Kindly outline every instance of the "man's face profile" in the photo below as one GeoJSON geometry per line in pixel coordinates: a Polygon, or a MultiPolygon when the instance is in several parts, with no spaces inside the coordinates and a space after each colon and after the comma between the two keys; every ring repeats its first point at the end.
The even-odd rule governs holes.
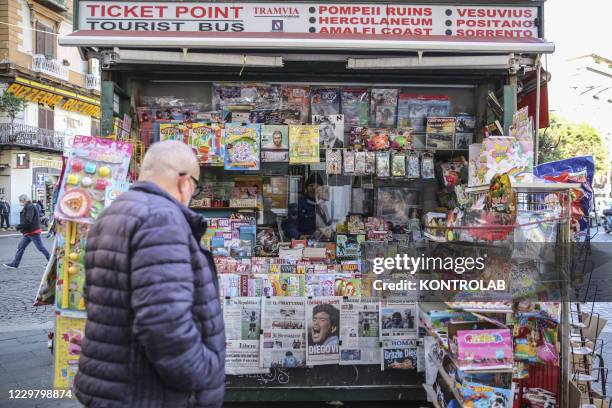
{"type": "Polygon", "coordinates": [[[312,323],[311,332],[312,339],[314,343],[323,343],[336,329],[331,323],[330,316],[324,312],[320,312],[313,315],[313,319],[312,323]]]}

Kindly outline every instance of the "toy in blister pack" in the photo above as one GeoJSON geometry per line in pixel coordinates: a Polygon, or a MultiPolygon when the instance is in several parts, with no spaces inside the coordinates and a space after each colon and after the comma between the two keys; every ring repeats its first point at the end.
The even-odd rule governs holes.
{"type": "Polygon", "coordinates": [[[343,152],[344,174],[350,174],[354,173],[355,169],[355,152],[351,150],[344,150],[343,152]]]}
{"type": "Polygon", "coordinates": [[[106,188],[113,181],[122,181],[126,179],[132,152],[132,145],[122,142],[86,136],[75,136],[72,151],[66,165],[66,170],[62,181],[55,213],[55,217],[62,220],[73,221],[81,223],[92,223],[99,215],[104,208],[104,204],[106,188]]]}
{"type": "Polygon", "coordinates": [[[420,176],[420,169],[419,154],[415,152],[410,152],[407,156],[407,177],[410,178],[419,178],[420,176]]]}
{"type": "Polygon", "coordinates": [[[428,153],[423,153],[421,160],[421,174],[422,178],[427,179],[431,179],[435,178],[434,165],[434,158],[432,154],[428,153]]]}
{"type": "Polygon", "coordinates": [[[370,175],[375,173],[376,171],[376,153],[374,152],[366,151],[365,153],[366,163],[365,174],[366,174],[370,175]]]}
{"type": "Polygon", "coordinates": [[[388,151],[381,151],[376,153],[376,172],[377,176],[382,177],[390,177],[390,155],[388,151]]]}
{"type": "Polygon", "coordinates": [[[366,174],[366,152],[362,151],[358,151],[356,152],[355,153],[355,169],[354,174],[357,175],[362,175],[366,174]]]}
{"type": "Polygon", "coordinates": [[[391,171],[391,175],[394,177],[406,177],[406,158],[404,154],[393,154],[392,156],[391,171]]]}
{"type": "Polygon", "coordinates": [[[327,149],[326,152],[326,173],[329,175],[337,175],[342,174],[342,150],[335,150],[327,149]]]}
{"type": "Polygon", "coordinates": [[[57,314],[55,324],[55,333],[54,340],[55,346],[54,353],[54,370],[53,387],[57,389],[70,389],[73,384],[74,378],[78,370],[78,362],[80,357],[85,328],[86,318],[82,317],[68,317],[57,314]]]}
{"type": "Polygon", "coordinates": [[[553,182],[578,183],[582,184],[580,189],[572,189],[571,200],[571,216],[575,231],[583,231],[589,228],[589,214],[593,208],[593,198],[594,196],[592,186],[595,168],[595,164],[592,156],[582,156],[573,158],[546,163],[539,165],[534,168],[534,174],[537,176],[553,182]]]}

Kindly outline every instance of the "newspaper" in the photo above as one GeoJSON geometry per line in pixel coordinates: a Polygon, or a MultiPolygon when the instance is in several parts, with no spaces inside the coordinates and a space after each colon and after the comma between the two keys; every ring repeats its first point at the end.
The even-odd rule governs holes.
{"type": "Polygon", "coordinates": [[[375,298],[346,298],[342,299],[340,319],[341,325],[340,337],[341,341],[340,346],[340,364],[352,365],[357,364],[380,364],[379,327],[379,299],[375,298]]]}
{"type": "Polygon", "coordinates": [[[397,369],[408,370],[417,370],[417,339],[390,339],[388,340],[383,340],[381,351],[381,370],[397,369]]]}
{"type": "Polygon", "coordinates": [[[302,367],[306,365],[306,359],[304,317],[305,298],[291,297],[269,297],[262,300],[262,331],[260,343],[261,356],[260,363],[261,368],[276,367],[282,367],[287,368],[302,367]]]}
{"type": "Polygon", "coordinates": [[[339,360],[340,308],[342,297],[321,297],[306,300],[306,317],[307,329],[306,327],[307,348],[306,361],[309,366],[313,365],[338,364],[339,360]]]}
{"type": "Polygon", "coordinates": [[[223,315],[225,324],[226,336],[226,373],[235,375],[240,374],[249,374],[266,373],[270,370],[260,368],[259,357],[259,347],[261,308],[261,298],[245,297],[224,298],[223,307],[223,315]]]}
{"type": "Polygon", "coordinates": [[[382,303],[380,309],[380,334],[381,340],[392,339],[404,339],[417,337],[418,324],[417,303],[413,301],[408,301],[403,298],[387,298],[382,303]]]}

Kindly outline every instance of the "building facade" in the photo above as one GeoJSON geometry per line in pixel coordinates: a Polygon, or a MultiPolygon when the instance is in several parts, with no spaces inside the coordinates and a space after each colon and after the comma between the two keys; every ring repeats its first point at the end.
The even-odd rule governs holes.
{"type": "Polygon", "coordinates": [[[26,109],[17,116],[13,124],[7,115],[0,113],[0,196],[4,196],[11,204],[11,225],[17,224],[19,217],[18,195],[27,194],[37,200],[42,200],[49,209],[53,188],[60,174],[64,149],[75,135],[98,135],[100,113],[99,100],[100,81],[98,60],[83,61],[77,48],[59,46],[58,40],[59,35],[70,33],[72,29],[72,0],[6,0],[0,3],[0,93],[9,92],[27,101],[26,109]]]}

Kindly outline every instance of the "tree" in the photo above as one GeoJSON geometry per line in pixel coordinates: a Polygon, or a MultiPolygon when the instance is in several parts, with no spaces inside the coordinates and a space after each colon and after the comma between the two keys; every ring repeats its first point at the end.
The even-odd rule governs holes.
{"type": "Polygon", "coordinates": [[[13,124],[16,116],[23,111],[26,107],[27,102],[23,99],[19,98],[11,93],[5,92],[0,96],[0,111],[7,114],[11,120],[11,128],[13,124]]]}
{"type": "Polygon", "coordinates": [[[540,130],[539,151],[538,163],[542,163],[580,156],[592,155],[595,161],[596,172],[600,174],[606,174],[609,167],[608,154],[605,142],[603,138],[596,129],[585,123],[578,124],[569,122],[553,115],[551,121],[549,128],[540,130]]]}

